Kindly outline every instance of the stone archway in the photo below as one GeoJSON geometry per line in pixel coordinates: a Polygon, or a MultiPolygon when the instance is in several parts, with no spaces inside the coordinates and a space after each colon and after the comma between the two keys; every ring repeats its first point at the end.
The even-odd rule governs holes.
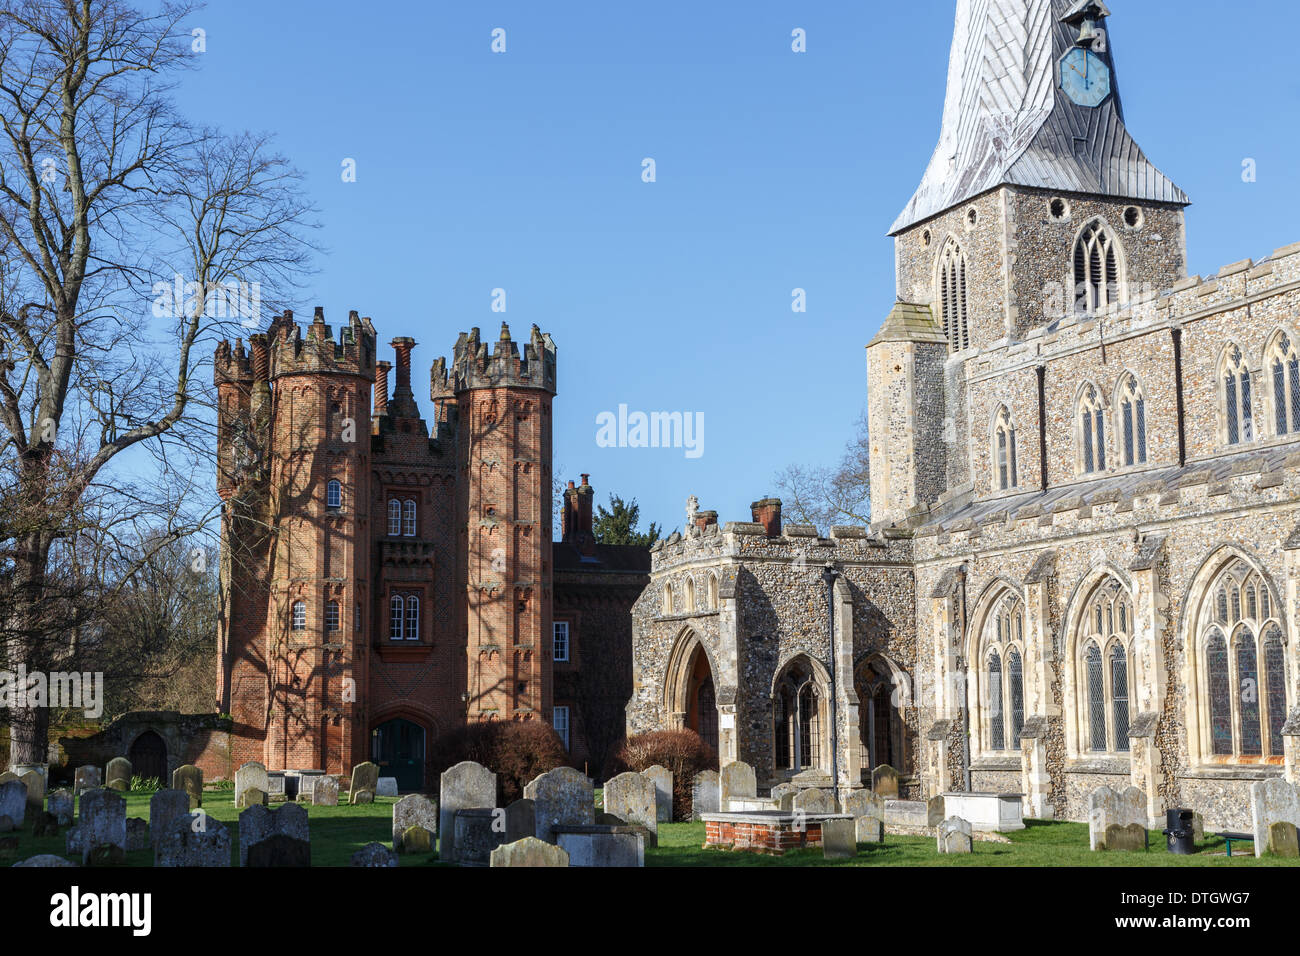
{"type": "Polygon", "coordinates": [[[153,730],[147,730],[137,736],[129,748],[127,757],[131,764],[133,774],[147,780],[152,778],[157,779],[162,787],[170,787],[170,779],[168,770],[166,745],[161,736],[153,730]]]}
{"type": "Polygon", "coordinates": [[[665,708],[671,727],[694,730],[715,752],[719,750],[719,719],[716,681],[708,655],[702,643],[693,631],[688,630],[680,636],[670,658],[665,689],[665,708]]]}

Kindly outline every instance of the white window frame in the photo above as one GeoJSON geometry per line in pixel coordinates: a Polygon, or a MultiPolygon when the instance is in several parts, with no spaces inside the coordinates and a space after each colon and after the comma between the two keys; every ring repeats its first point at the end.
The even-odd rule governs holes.
{"type": "Polygon", "coordinates": [[[402,528],[402,504],[400,500],[395,498],[389,500],[388,507],[388,536],[400,536],[402,528]]]}
{"type": "Polygon", "coordinates": [[[409,641],[420,641],[420,597],[415,594],[407,594],[406,599],[405,628],[405,639],[409,641]]]}
{"type": "Polygon", "coordinates": [[[394,641],[400,641],[404,639],[405,612],[405,600],[402,594],[393,594],[390,598],[390,631],[389,640],[394,641]]]}
{"type": "Polygon", "coordinates": [[[558,620],[553,622],[553,661],[565,663],[570,661],[570,621],[558,620]]]}
{"type": "Polygon", "coordinates": [[[326,603],[326,632],[337,632],[341,630],[341,613],[340,606],[338,601],[331,600],[326,603]]]}
{"type": "Polygon", "coordinates": [[[568,705],[553,707],[552,726],[560,737],[567,752],[570,748],[570,710],[568,705]]]}
{"type": "Polygon", "coordinates": [[[330,479],[327,484],[326,503],[326,508],[334,510],[342,509],[342,487],[341,482],[337,479],[330,479]]]}
{"type": "Polygon", "coordinates": [[[407,499],[403,502],[402,509],[402,536],[413,537],[417,535],[417,505],[415,500],[411,499],[407,499]]]}
{"type": "Polygon", "coordinates": [[[291,628],[295,631],[301,631],[306,629],[306,602],[299,600],[294,602],[291,607],[291,628]]]}

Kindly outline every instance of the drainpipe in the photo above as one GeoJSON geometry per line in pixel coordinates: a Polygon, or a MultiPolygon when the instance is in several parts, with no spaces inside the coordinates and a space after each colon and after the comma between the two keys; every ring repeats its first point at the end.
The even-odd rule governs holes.
{"type": "MultiPolygon", "coordinates": [[[[964,675],[963,686],[965,697],[962,702],[963,724],[963,770],[964,792],[970,793],[972,789],[971,768],[971,753],[970,738],[971,728],[968,687],[969,679],[969,662],[963,653],[959,651],[958,660],[959,667],[964,675]]],[[[959,570],[961,586],[961,623],[960,648],[964,649],[966,645],[967,615],[967,565],[963,564],[959,570]]]]}
{"type": "Polygon", "coordinates": [[[838,766],[837,701],[835,678],[835,666],[836,658],[834,616],[834,583],[840,575],[829,562],[823,570],[823,581],[827,584],[828,624],[828,631],[830,647],[829,664],[831,735],[831,752],[833,791],[839,796],[838,766]]]}
{"type": "Polygon", "coordinates": [[[1171,329],[1174,363],[1177,427],[1178,453],[1179,466],[1183,467],[1186,463],[1186,443],[1184,409],[1184,391],[1182,357],[1182,329],[1171,329]]]}

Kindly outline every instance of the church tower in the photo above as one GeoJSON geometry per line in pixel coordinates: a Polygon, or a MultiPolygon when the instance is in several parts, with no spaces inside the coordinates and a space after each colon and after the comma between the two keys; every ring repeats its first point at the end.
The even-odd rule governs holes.
{"type": "MultiPolygon", "coordinates": [[[[1071,315],[1102,315],[1147,291],[1167,288],[1186,277],[1185,194],[1148,160],[1126,128],[1106,3],[1096,0],[958,0],[940,140],[918,189],[890,230],[896,242],[897,295],[908,322],[891,321],[869,348],[874,522],[892,523],[934,502],[936,490],[959,496],[971,488],[971,459],[998,425],[968,407],[966,381],[980,353],[1010,345],[1071,315]],[[947,358],[938,371],[926,360],[936,332],[946,342],[947,358]],[[917,444],[942,435],[942,466],[917,444]],[[923,404],[899,398],[907,393],[928,396],[923,404]],[[890,474],[877,488],[876,475],[890,474]]],[[[1027,395],[1037,390],[1031,373],[1022,384],[1027,395]]]]}

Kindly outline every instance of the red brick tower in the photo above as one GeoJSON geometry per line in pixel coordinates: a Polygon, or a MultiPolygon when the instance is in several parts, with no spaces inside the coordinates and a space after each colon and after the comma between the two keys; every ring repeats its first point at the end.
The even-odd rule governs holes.
{"type": "Polygon", "coordinates": [[[459,474],[457,500],[466,605],[467,718],[471,720],[500,719],[552,719],[551,667],[546,656],[552,620],[551,495],[551,410],[556,388],[556,355],[553,341],[535,326],[521,356],[504,323],[492,353],[475,328],[457,341],[451,375],[438,381],[439,365],[434,368],[433,397],[441,418],[452,395],[456,401],[459,474]]]}

